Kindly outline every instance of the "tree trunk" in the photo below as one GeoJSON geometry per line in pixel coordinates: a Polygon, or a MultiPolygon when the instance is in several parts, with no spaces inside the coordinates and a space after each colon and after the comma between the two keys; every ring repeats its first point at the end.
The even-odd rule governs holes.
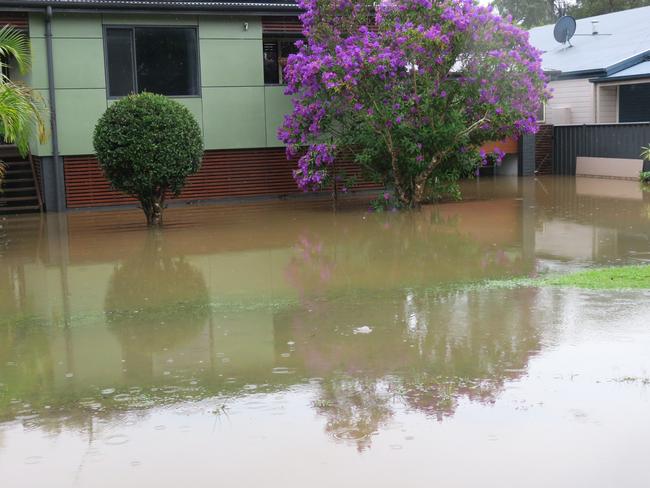
{"type": "Polygon", "coordinates": [[[151,198],[141,200],[142,209],[145,214],[148,227],[161,227],[163,224],[163,215],[165,195],[165,189],[158,189],[151,198]]]}

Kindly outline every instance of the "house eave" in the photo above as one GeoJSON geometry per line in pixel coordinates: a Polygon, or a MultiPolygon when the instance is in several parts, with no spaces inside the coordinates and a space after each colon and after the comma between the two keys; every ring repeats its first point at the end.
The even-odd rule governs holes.
{"type": "Polygon", "coordinates": [[[302,11],[294,2],[281,3],[209,1],[187,1],[163,2],[151,0],[25,0],[18,2],[0,1],[0,9],[14,11],[42,11],[49,6],[57,12],[76,13],[123,13],[127,12],[133,14],[144,13],[148,14],[155,13],[201,15],[246,15],[250,16],[269,15],[298,15],[302,11]]]}

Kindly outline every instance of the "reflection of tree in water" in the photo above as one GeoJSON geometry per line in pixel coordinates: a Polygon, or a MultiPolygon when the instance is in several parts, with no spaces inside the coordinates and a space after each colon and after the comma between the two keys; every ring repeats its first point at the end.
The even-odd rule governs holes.
{"type": "Polygon", "coordinates": [[[355,442],[359,451],[369,448],[371,443],[371,435],[390,421],[393,411],[390,404],[392,400],[389,383],[366,378],[356,378],[348,376],[340,376],[335,378],[327,379],[322,382],[320,395],[314,406],[318,413],[326,418],[326,431],[336,439],[355,442]]]}
{"type": "Polygon", "coordinates": [[[148,236],[143,252],[131,257],[115,269],[109,282],[105,302],[105,312],[110,329],[115,333],[123,347],[128,377],[147,378],[153,374],[153,357],[155,353],[179,345],[197,334],[204,325],[209,314],[209,295],[202,273],[181,257],[172,257],[164,248],[164,235],[156,232],[148,236]]]}
{"type": "Polygon", "coordinates": [[[275,334],[278,342],[295,341],[296,349],[288,365],[303,371],[307,376],[324,378],[314,407],[326,418],[326,431],[338,438],[355,440],[358,449],[366,449],[370,444],[372,434],[391,420],[396,403],[439,420],[454,414],[461,399],[489,404],[495,401],[508,381],[516,380],[524,374],[531,357],[539,351],[541,339],[532,316],[536,292],[530,289],[518,289],[442,294],[408,291],[399,298],[377,297],[359,302],[333,302],[316,314],[304,311],[295,311],[284,316],[276,316],[275,334]],[[354,335],[351,330],[362,324],[369,324],[374,329],[369,335],[354,335]]]}
{"type": "Polygon", "coordinates": [[[524,263],[521,257],[521,241],[496,245],[489,237],[483,242],[459,226],[459,219],[453,216],[444,216],[435,212],[368,215],[362,224],[344,215],[329,228],[316,233],[313,229],[301,233],[294,247],[294,252],[285,269],[285,276],[288,283],[297,290],[304,304],[313,304],[315,298],[330,293],[354,293],[361,289],[381,289],[444,284],[525,275],[533,263],[524,263]]]}

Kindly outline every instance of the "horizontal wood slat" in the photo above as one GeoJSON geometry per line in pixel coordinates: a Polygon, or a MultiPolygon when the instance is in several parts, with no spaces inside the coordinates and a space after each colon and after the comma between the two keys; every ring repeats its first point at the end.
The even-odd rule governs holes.
{"type": "Polygon", "coordinates": [[[497,147],[507,154],[519,154],[519,141],[517,137],[513,137],[497,142],[491,142],[484,144],[481,148],[487,153],[493,152],[497,147]]]}
{"type": "MultiPolygon", "coordinates": [[[[296,161],[287,161],[283,148],[269,149],[209,151],[205,153],[200,171],[195,175],[188,178],[187,184],[179,198],[186,201],[224,198],[231,197],[247,197],[269,195],[283,195],[300,193],[291,173],[296,166],[296,161]]],[[[134,199],[112,189],[94,156],[64,157],[64,166],[67,208],[77,208],[137,204],[134,199]]],[[[360,169],[350,161],[340,161],[337,166],[337,171],[359,179],[360,169]]],[[[380,188],[374,183],[360,182],[352,188],[359,190],[380,188]]]]}
{"type": "Polygon", "coordinates": [[[0,12],[0,28],[7,25],[11,25],[19,29],[28,30],[28,25],[29,25],[27,13],[21,12],[0,12]]]}
{"type": "Polygon", "coordinates": [[[262,30],[264,34],[280,34],[285,33],[298,34],[302,34],[302,24],[297,17],[264,17],[262,20],[262,30]]]}

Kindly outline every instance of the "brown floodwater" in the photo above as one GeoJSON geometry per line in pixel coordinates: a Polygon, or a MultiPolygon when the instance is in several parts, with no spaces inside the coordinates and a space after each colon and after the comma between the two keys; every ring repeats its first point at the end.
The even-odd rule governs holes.
{"type": "Polygon", "coordinates": [[[333,487],[650,487],[650,292],[610,292],[549,288],[492,286],[490,282],[600,266],[650,262],[650,197],[635,182],[557,177],[522,179],[504,177],[466,184],[464,201],[428,207],[417,213],[370,213],[362,197],[346,201],[335,214],[329,202],[310,199],[169,208],[162,233],[147,232],[139,210],[84,212],[0,218],[0,482],[3,487],[333,487]]]}

